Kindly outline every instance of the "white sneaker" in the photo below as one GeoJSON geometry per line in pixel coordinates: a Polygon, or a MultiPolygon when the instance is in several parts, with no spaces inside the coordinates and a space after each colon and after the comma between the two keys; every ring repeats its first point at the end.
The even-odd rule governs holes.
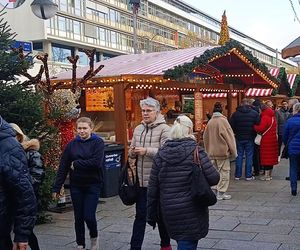
{"type": "Polygon", "coordinates": [[[247,180],[245,181],[250,181],[255,180],[255,177],[253,176],[245,179],[247,180]]]}
{"type": "Polygon", "coordinates": [[[223,194],[219,193],[218,192],[217,199],[218,200],[230,200],[231,199],[231,195],[224,193],[223,194]]]}
{"type": "Polygon", "coordinates": [[[96,238],[92,238],[90,239],[91,241],[91,250],[99,250],[99,240],[97,236],[96,238]]]}
{"type": "Polygon", "coordinates": [[[78,245],[77,248],[77,250],[85,250],[85,249],[82,245],[78,245]]]}

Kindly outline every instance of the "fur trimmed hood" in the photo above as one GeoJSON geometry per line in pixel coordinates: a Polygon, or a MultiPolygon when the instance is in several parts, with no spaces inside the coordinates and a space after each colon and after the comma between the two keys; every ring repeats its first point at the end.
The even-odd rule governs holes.
{"type": "Polygon", "coordinates": [[[21,144],[25,151],[30,150],[34,150],[38,151],[40,148],[40,143],[38,139],[29,139],[31,140],[23,141],[21,144]]]}

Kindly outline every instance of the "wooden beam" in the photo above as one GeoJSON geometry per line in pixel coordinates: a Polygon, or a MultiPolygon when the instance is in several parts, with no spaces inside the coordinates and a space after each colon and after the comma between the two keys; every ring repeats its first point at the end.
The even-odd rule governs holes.
{"type": "Polygon", "coordinates": [[[121,83],[114,84],[113,90],[114,92],[114,110],[115,130],[116,142],[124,145],[124,156],[123,160],[127,158],[128,149],[127,147],[128,145],[126,119],[126,105],[124,84],[122,83],[121,83]]]}
{"type": "MultiPolygon", "coordinates": [[[[230,93],[227,93],[227,117],[230,118],[232,113],[232,92],[228,92],[230,93]]],[[[229,85],[230,89],[233,89],[233,84],[231,84],[229,85]]]]}

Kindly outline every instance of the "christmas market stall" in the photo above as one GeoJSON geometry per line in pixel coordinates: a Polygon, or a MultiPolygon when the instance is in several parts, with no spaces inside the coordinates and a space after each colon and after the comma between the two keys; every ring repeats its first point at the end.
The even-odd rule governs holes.
{"type": "MultiPolygon", "coordinates": [[[[167,116],[178,107],[180,112],[186,113],[192,117],[195,123],[195,130],[201,130],[206,111],[214,104],[209,100],[208,95],[225,94],[226,115],[230,115],[234,109],[240,102],[249,88],[271,89],[279,87],[278,80],[270,74],[268,68],[237,42],[230,41],[223,46],[196,47],[192,48],[152,53],[124,55],[112,58],[95,64],[96,68],[103,65],[101,70],[82,84],[82,93],[80,101],[82,109],[82,115],[90,116],[96,123],[99,134],[108,141],[115,141],[127,145],[133,129],[141,120],[139,101],[149,95],[161,101],[162,113],[167,116]]],[[[63,88],[69,88],[77,81],[73,72],[64,72],[51,79],[52,84],[59,85],[63,88]]],[[[76,74],[77,79],[81,79],[89,68],[78,68],[76,74]]]]}

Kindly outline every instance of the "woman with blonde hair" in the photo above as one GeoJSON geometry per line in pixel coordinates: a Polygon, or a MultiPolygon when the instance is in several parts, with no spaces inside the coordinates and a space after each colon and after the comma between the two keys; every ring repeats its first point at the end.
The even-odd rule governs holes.
{"type": "Polygon", "coordinates": [[[203,172],[210,186],[216,185],[219,181],[220,176],[218,172],[211,162],[203,148],[197,146],[197,143],[193,134],[193,123],[186,115],[180,115],[175,121],[170,133],[171,140],[169,140],[158,150],[152,168],[148,185],[147,204],[147,221],[150,225],[154,225],[160,219],[157,207],[160,206],[162,218],[165,224],[170,237],[178,242],[178,250],[186,250],[184,249],[196,250],[198,241],[206,236],[208,232],[209,220],[208,207],[203,207],[193,201],[191,194],[191,187],[193,168],[195,166],[194,159],[194,151],[198,149],[203,172]]]}

